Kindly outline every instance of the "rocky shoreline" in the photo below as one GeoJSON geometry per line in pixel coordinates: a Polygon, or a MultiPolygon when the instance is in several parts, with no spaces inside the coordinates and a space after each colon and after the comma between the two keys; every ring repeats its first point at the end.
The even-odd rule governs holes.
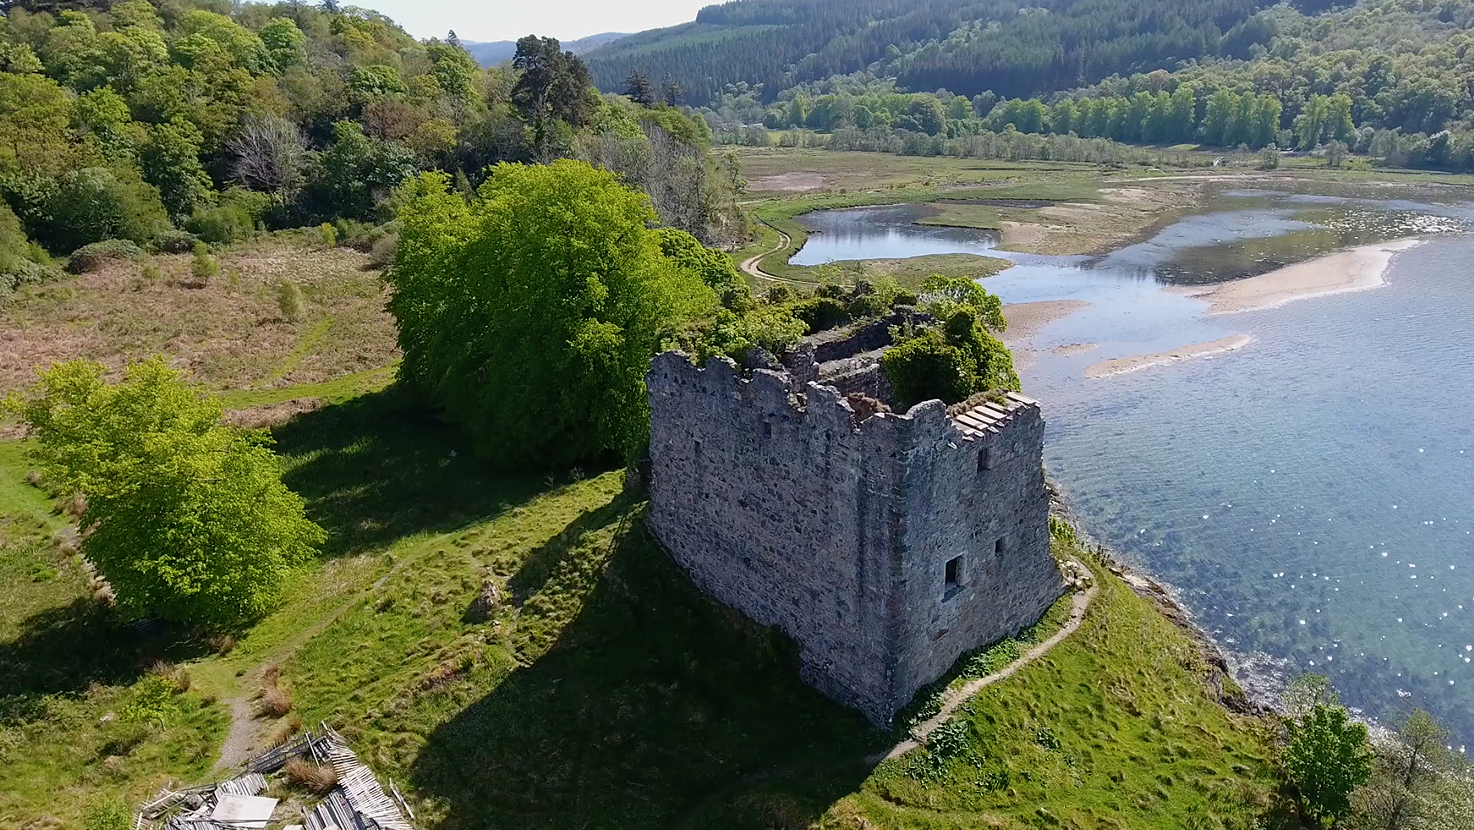
{"type": "Polygon", "coordinates": [[[1280,697],[1289,679],[1288,665],[1267,654],[1242,654],[1226,647],[1201,625],[1180,598],[1174,587],[1145,573],[1129,563],[1116,551],[1092,537],[1080,524],[1076,513],[1071,509],[1064,493],[1054,479],[1048,479],[1051,516],[1067,522],[1076,532],[1083,548],[1102,561],[1110,572],[1130,587],[1136,595],[1152,602],[1164,617],[1191,637],[1208,669],[1204,681],[1219,703],[1237,714],[1261,716],[1282,713],[1280,697]]]}

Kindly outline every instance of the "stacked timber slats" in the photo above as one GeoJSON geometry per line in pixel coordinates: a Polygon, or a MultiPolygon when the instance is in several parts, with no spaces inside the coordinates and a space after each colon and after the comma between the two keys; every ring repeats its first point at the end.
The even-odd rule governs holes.
{"type": "Polygon", "coordinates": [[[1037,406],[1037,401],[1017,393],[1007,392],[1003,402],[986,401],[953,416],[952,420],[955,426],[970,438],[979,439],[998,434],[1004,425],[1016,415],[1020,409],[1037,406]]]}

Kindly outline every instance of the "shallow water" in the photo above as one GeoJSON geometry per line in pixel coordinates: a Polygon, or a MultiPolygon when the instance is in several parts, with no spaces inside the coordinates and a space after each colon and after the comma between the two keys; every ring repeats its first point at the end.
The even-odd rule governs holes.
{"type": "Polygon", "coordinates": [[[983,284],[1008,302],[1080,298],[1091,305],[1040,330],[1014,350],[1032,349],[1038,360],[1023,373],[1026,390],[1041,400],[1049,423],[1045,462],[1091,533],[1177,588],[1203,624],[1237,652],[1267,654],[1296,671],[1326,672],[1348,702],[1379,718],[1423,706],[1447,721],[1462,744],[1474,742],[1474,368],[1474,235],[1455,231],[1474,217],[1465,206],[1355,200],[1256,192],[1228,194],[1205,215],[1189,217],[1142,242],[1097,259],[1012,256],[1020,264],[983,284]],[[1411,231],[1443,231],[1395,257],[1382,288],[1294,302],[1268,311],[1209,316],[1203,302],[1163,290],[1170,283],[1200,284],[1263,271],[1343,246],[1406,235],[1411,231]],[[1085,366],[1110,358],[1153,353],[1241,333],[1253,337],[1245,349],[1093,381],[1084,377],[1085,366]],[[1056,355],[1059,345],[1097,343],[1083,354],[1056,355]]]}
{"type": "Polygon", "coordinates": [[[915,225],[915,221],[935,211],[921,204],[821,211],[803,215],[800,220],[811,232],[801,250],[789,259],[793,265],[812,266],[837,261],[864,259],[895,259],[937,254],[964,253],[987,255],[998,245],[999,237],[995,232],[915,225]]]}

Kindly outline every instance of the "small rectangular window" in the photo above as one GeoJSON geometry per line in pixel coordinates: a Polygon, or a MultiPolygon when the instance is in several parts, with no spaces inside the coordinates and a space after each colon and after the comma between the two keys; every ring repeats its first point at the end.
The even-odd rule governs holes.
{"type": "Polygon", "coordinates": [[[947,561],[945,566],[944,589],[945,593],[949,595],[961,587],[962,581],[962,557],[958,556],[947,561]]]}
{"type": "Polygon", "coordinates": [[[772,426],[771,422],[764,421],[763,426],[763,437],[766,439],[772,437],[772,426]]]}
{"type": "Polygon", "coordinates": [[[985,470],[991,469],[991,454],[989,448],[983,448],[978,452],[977,459],[977,469],[980,473],[985,470]]]}
{"type": "Polygon", "coordinates": [[[995,554],[1003,554],[1007,549],[1007,537],[1000,537],[995,542],[994,546],[995,554]]]}

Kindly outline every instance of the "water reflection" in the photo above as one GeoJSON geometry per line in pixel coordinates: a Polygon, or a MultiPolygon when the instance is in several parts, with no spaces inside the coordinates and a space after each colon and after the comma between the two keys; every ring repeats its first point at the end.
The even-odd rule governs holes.
{"type": "Polygon", "coordinates": [[[906,258],[938,254],[962,253],[984,255],[992,254],[999,242],[999,235],[991,231],[915,225],[916,220],[936,212],[929,207],[918,205],[893,206],[821,211],[803,215],[801,220],[811,233],[801,250],[789,260],[792,264],[805,266],[820,265],[835,261],[906,258]]]}

